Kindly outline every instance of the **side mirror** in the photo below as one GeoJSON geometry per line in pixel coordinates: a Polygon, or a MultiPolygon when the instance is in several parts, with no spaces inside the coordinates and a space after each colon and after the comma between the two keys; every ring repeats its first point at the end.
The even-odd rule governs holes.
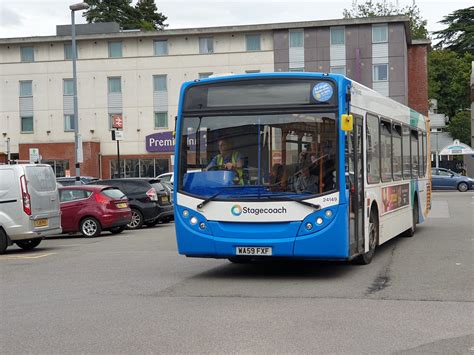
{"type": "Polygon", "coordinates": [[[353,116],[350,114],[342,114],[341,117],[341,129],[344,131],[352,131],[353,129],[353,116]]]}

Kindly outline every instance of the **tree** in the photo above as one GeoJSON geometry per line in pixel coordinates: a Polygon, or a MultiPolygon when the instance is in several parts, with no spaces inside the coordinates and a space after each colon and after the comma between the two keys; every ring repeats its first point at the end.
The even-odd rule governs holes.
{"type": "Polygon", "coordinates": [[[358,4],[356,0],[352,4],[352,9],[343,9],[343,14],[344,18],[358,18],[382,16],[388,16],[401,15],[409,17],[411,34],[413,39],[428,39],[427,21],[421,17],[419,7],[414,3],[403,8],[399,8],[390,1],[383,0],[382,2],[377,1],[367,0],[362,4],[358,4]]]}
{"type": "Polygon", "coordinates": [[[164,22],[168,18],[161,13],[157,12],[157,8],[153,0],[139,0],[136,6],[132,6],[132,0],[84,0],[90,7],[83,15],[89,23],[106,22],[118,22],[122,29],[134,29],[151,30],[162,29],[167,26],[164,22]]]}
{"type": "Polygon", "coordinates": [[[457,10],[447,16],[440,22],[448,26],[448,27],[442,30],[434,32],[435,38],[440,40],[437,44],[437,48],[443,48],[459,52],[465,52],[474,50],[474,7],[470,7],[463,9],[457,10]]]}
{"type": "Polygon", "coordinates": [[[454,139],[457,139],[466,144],[469,145],[471,144],[471,120],[469,111],[460,111],[451,119],[447,128],[448,131],[454,139]]]}
{"type": "Polygon", "coordinates": [[[433,50],[428,55],[429,98],[438,99],[438,111],[446,114],[450,117],[454,117],[457,112],[465,110],[470,106],[470,81],[471,63],[474,59],[474,54],[469,53],[461,54],[447,50],[433,50]]]}

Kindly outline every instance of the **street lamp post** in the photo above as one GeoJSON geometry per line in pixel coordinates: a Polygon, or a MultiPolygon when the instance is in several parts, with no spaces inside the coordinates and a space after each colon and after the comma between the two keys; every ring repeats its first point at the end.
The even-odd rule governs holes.
{"type": "Polygon", "coordinates": [[[71,5],[70,4],[71,16],[71,24],[72,46],[72,53],[73,75],[73,96],[74,118],[74,127],[75,149],[75,160],[76,180],[75,184],[78,185],[80,184],[80,165],[83,161],[82,146],[82,141],[79,135],[78,103],[77,92],[77,81],[76,60],[77,56],[76,43],[75,18],[75,11],[85,10],[89,8],[89,5],[83,2],[71,5]]]}

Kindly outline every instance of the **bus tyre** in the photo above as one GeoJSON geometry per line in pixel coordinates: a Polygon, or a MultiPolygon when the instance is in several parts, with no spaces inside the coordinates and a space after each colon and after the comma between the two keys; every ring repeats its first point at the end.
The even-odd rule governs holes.
{"type": "Polygon", "coordinates": [[[91,217],[86,217],[81,221],[80,226],[80,231],[83,236],[88,237],[90,238],[99,236],[101,232],[101,228],[100,224],[95,218],[91,217]]]}
{"type": "Polygon", "coordinates": [[[16,242],[17,246],[23,249],[24,250],[31,250],[38,246],[41,242],[42,239],[40,238],[34,238],[36,239],[32,239],[19,241],[16,242]]]}
{"type": "Polygon", "coordinates": [[[457,189],[461,192],[466,192],[468,190],[468,186],[467,183],[463,182],[462,182],[458,184],[457,189]]]}
{"type": "Polygon", "coordinates": [[[416,231],[416,226],[418,222],[419,218],[418,213],[419,213],[418,208],[418,201],[417,196],[415,196],[414,201],[412,213],[412,225],[403,235],[408,238],[413,237],[416,231]]]}
{"type": "Polygon", "coordinates": [[[0,254],[3,254],[6,250],[8,246],[8,239],[6,234],[3,229],[0,228],[0,254]]]}
{"type": "Polygon", "coordinates": [[[365,265],[370,264],[373,258],[377,244],[378,240],[379,230],[378,219],[376,215],[376,210],[372,209],[370,214],[369,221],[369,249],[367,252],[360,255],[355,259],[355,263],[361,265],[365,265]]]}

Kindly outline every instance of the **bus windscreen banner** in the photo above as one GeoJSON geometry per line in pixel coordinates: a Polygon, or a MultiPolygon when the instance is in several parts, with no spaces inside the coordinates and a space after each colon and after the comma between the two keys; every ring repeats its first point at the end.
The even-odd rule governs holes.
{"type": "Polygon", "coordinates": [[[383,187],[382,190],[383,214],[400,208],[409,205],[409,184],[402,184],[402,185],[383,187]]]}
{"type": "Polygon", "coordinates": [[[251,84],[244,81],[233,81],[193,86],[189,88],[186,97],[184,108],[191,111],[195,110],[231,108],[289,106],[300,106],[315,105],[332,106],[337,104],[337,92],[335,85],[332,81],[298,80],[293,81],[289,80],[282,81],[274,80],[262,80],[257,82],[253,80],[251,84]]]}

